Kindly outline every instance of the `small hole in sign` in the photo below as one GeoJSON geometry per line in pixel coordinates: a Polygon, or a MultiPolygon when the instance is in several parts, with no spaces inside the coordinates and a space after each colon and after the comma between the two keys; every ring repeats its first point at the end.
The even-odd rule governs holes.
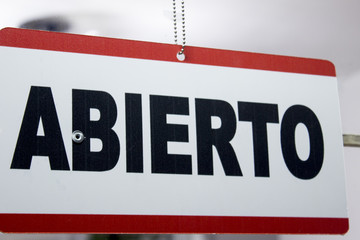
{"type": "Polygon", "coordinates": [[[79,143],[83,142],[85,138],[84,134],[80,131],[76,130],[78,131],[74,131],[72,135],[72,138],[73,142],[78,143],[79,143]]]}
{"type": "Polygon", "coordinates": [[[177,55],[177,59],[180,61],[184,61],[185,59],[185,54],[183,53],[178,52],[177,55]]]}

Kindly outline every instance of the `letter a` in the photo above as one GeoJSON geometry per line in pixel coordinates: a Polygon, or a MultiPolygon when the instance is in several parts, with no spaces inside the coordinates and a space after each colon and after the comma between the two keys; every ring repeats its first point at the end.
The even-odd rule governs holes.
{"type": "Polygon", "coordinates": [[[21,127],[11,165],[11,169],[30,169],[32,158],[34,156],[49,156],[50,166],[52,170],[70,170],[63,141],[54,101],[50,87],[36,87],[32,86],[29,95],[21,127]],[[44,136],[38,136],[37,133],[40,120],[41,118],[44,130],[44,136]]]}

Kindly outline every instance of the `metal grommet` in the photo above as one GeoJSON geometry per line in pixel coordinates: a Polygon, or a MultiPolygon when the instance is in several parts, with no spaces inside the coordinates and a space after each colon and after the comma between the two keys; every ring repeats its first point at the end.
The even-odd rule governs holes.
{"type": "Polygon", "coordinates": [[[185,59],[185,54],[182,52],[183,53],[179,52],[177,54],[177,59],[180,61],[184,61],[185,59]]]}
{"type": "Polygon", "coordinates": [[[83,133],[81,131],[77,130],[72,133],[72,138],[73,142],[78,143],[82,143],[84,141],[85,137],[83,133]]]}

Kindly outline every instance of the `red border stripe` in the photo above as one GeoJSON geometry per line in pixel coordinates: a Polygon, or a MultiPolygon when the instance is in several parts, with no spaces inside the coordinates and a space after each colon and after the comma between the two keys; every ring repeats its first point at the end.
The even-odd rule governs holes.
{"type": "MultiPolygon", "coordinates": [[[[179,46],[169,44],[155,43],[100,37],[86,36],[82,35],[58,33],[42,31],[8,28],[0,30],[0,45],[5,46],[59,51],[112,56],[137,58],[178,62],[176,58],[176,52],[179,51],[179,46]]],[[[183,62],[190,63],[243,68],[309,74],[331,76],[336,76],[335,67],[330,61],[323,60],[284,56],[254,53],[235,51],[186,46],[186,60],[183,62]]]]}
{"type": "Polygon", "coordinates": [[[269,233],[283,234],[294,233],[321,234],[345,234],[348,230],[348,219],[344,218],[302,218],[280,217],[229,217],[207,216],[163,216],[141,215],[88,215],[66,214],[0,214],[0,230],[4,232],[28,232],[51,233],[61,233],[65,232],[70,233],[145,233],[260,233],[264,234],[269,233]]]}

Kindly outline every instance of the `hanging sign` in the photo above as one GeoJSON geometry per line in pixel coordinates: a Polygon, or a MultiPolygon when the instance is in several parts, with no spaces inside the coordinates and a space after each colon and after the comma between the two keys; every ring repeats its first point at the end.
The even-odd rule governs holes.
{"type": "Polygon", "coordinates": [[[179,46],[163,44],[17,29],[2,29],[0,33],[0,112],[0,157],[0,230],[4,232],[158,233],[324,233],[344,234],[348,228],[345,193],[342,138],[335,67],[328,61],[193,47],[186,47],[186,60],[180,63],[175,56],[179,46]]]}

